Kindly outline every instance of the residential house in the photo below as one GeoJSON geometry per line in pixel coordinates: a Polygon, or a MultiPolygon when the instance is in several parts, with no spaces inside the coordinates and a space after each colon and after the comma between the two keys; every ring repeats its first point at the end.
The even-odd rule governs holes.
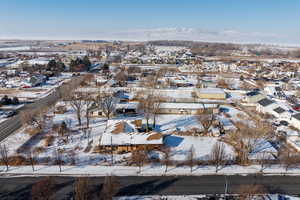
{"type": "Polygon", "coordinates": [[[199,113],[204,112],[205,109],[207,109],[213,112],[218,110],[218,105],[216,104],[210,104],[192,103],[161,103],[160,106],[158,113],[161,114],[186,114],[193,115],[199,113]]]}
{"type": "Polygon", "coordinates": [[[291,119],[291,115],[288,111],[287,109],[280,105],[276,103],[276,102],[266,98],[263,99],[257,102],[257,106],[256,110],[259,112],[266,114],[268,114],[272,115],[277,118],[281,120],[285,120],[289,121],[291,119]]]}
{"type": "Polygon", "coordinates": [[[29,83],[31,87],[34,87],[45,83],[46,81],[46,76],[45,76],[41,74],[33,74],[29,79],[29,83]]]}
{"type": "Polygon", "coordinates": [[[201,83],[201,87],[204,88],[216,88],[217,86],[217,82],[210,80],[202,80],[201,83]]]}
{"type": "Polygon", "coordinates": [[[272,110],[271,114],[275,116],[275,117],[280,119],[283,120],[289,120],[291,118],[291,114],[285,109],[280,106],[276,107],[276,108],[272,110]]]}
{"type": "Polygon", "coordinates": [[[202,99],[206,99],[221,100],[225,100],[226,98],[226,94],[223,89],[219,88],[200,88],[195,91],[197,96],[198,96],[198,98],[202,99]]]}
{"type": "Polygon", "coordinates": [[[271,111],[277,107],[277,103],[276,105],[275,102],[267,98],[265,98],[257,102],[257,106],[256,109],[258,112],[265,113],[270,113],[270,111],[271,111]]]}
{"type": "Polygon", "coordinates": [[[106,130],[102,135],[100,143],[100,150],[104,152],[110,152],[112,151],[116,153],[130,152],[136,150],[148,149],[149,150],[153,149],[157,149],[163,146],[163,137],[161,133],[153,132],[140,132],[141,120],[108,120],[108,126],[106,130]]]}
{"type": "Polygon", "coordinates": [[[256,103],[261,100],[265,98],[264,95],[263,96],[260,92],[256,91],[253,91],[246,93],[245,97],[245,101],[248,103],[256,103]]]}
{"type": "MultiPolygon", "coordinates": [[[[124,115],[136,115],[138,112],[138,102],[130,102],[126,103],[117,103],[115,106],[114,110],[111,114],[111,117],[115,115],[123,114],[124,115]]],[[[92,109],[91,108],[90,115],[92,117],[105,117],[105,114],[101,108],[102,107],[96,107],[92,109]]]]}

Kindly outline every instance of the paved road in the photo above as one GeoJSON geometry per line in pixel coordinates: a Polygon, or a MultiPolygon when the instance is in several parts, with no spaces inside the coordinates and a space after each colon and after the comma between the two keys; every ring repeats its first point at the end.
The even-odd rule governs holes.
{"type": "MultiPolygon", "coordinates": [[[[149,177],[116,177],[120,184],[120,188],[118,195],[126,196],[131,195],[153,195],[157,194],[166,195],[180,195],[184,194],[188,195],[205,194],[223,194],[225,191],[225,176],[171,176],[149,177]]],[[[228,194],[236,193],[238,186],[245,184],[263,184],[269,193],[275,193],[300,195],[300,176],[259,176],[238,176],[234,176],[227,176],[226,178],[228,182],[228,194]]],[[[3,200],[7,199],[8,200],[16,199],[20,200],[25,199],[30,199],[30,192],[32,184],[42,178],[28,177],[21,177],[17,178],[0,178],[0,199],[3,200]]],[[[55,185],[54,199],[69,199],[73,196],[74,192],[73,190],[75,178],[71,177],[55,177],[56,187],[55,185]]],[[[91,177],[91,192],[94,196],[95,200],[100,193],[104,177],[91,177]]]]}
{"type": "MultiPolygon", "coordinates": [[[[21,118],[20,114],[18,114],[0,123],[0,142],[20,128],[21,128],[22,124],[21,118]]],[[[39,108],[50,105],[55,102],[60,98],[60,87],[64,87],[64,84],[54,90],[48,95],[46,97],[42,98],[31,104],[28,104],[21,108],[19,111],[39,109],[39,108]]],[[[83,79],[79,78],[74,78],[71,80],[74,84],[75,85],[79,85],[81,80],[83,79]]]]}

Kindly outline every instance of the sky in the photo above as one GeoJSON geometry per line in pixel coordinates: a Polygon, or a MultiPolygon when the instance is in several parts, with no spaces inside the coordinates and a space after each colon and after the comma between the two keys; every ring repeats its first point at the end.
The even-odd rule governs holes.
{"type": "Polygon", "coordinates": [[[294,0],[0,0],[0,38],[33,39],[100,39],[140,40],[167,39],[203,40],[212,41],[248,42],[300,44],[299,36],[300,32],[300,0],[294,0]]]}

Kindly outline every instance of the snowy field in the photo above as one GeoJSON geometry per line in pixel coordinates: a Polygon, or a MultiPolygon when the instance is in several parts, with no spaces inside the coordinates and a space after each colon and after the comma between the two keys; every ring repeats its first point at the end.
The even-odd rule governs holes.
{"type": "MultiPolygon", "coordinates": [[[[217,137],[208,137],[186,136],[181,136],[171,135],[173,136],[166,137],[165,140],[165,145],[171,148],[172,153],[171,154],[171,159],[174,160],[178,161],[182,161],[186,160],[189,153],[190,148],[193,147],[195,150],[195,159],[200,160],[209,160],[209,157],[214,145],[217,143],[218,139],[217,137]]],[[[224,143],[226,152],[230,157],[234,157],[234,151],[232,147],[224,143]]]]}

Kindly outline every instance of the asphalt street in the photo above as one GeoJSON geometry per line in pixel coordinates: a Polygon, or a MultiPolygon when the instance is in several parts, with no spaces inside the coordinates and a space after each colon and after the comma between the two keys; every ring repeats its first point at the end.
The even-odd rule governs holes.
{"type": "MultiPolygon", "coordinates": [[[[259,175],[243,176],[226,176],[218,175],[211,176],[167,176],[151,177],[147,176],[123,177],[116,177],[120,185],[118,196],[145,195],[186,195],[209,194],[233,194],[237,193],[239,186],[247,184],[256,184],[263,185],[269,193],[275,193],[295,195],[300,195],[300,176],[263,176],[259,175]]],[[[41,177],[25,177],[4,178],[0,178],[0,200],[8,200],[16,199],[20,200],[25,199],[31,199],[31,188],[34,183],[41,179],[41,177]]],[[[74,183],[76,178],[72,177],[54,177],[55,181],[55,188],[53,194],[54,199],[71,199],[74,195],[74,183]]],[[[93,194],[93,199],[97,199],[100,194],[104,177],[90,177],[91,190],[91,194],[93,194]]]]}

